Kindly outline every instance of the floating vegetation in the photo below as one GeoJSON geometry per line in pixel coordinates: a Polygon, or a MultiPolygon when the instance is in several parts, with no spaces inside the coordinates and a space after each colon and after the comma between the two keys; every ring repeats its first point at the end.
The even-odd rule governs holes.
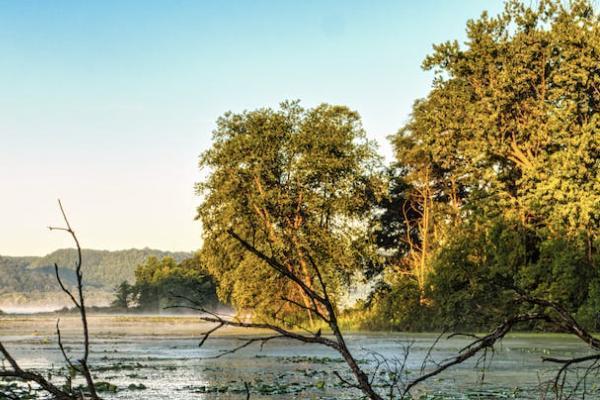
{"type": "Polygon", "coordinates": [[[101,381],[95,383],[96,390],[99,392],[104,392],[115,393],[118,391],[118,387],[115,385],[105,381],[101,381]]]}
{"type": "Polygon", "coordinates": [[[478,400],[523,399],[535,399],[539,398],[539,392],[531,393],[528,397],[521,388],[516,388],[509,390],[497,388],[498,389],[485,389],[465,390],[462,394],[455,393],[439,392],[429,393],[418,397],[418,400],[478,400]]]}
{"type": "Polygon", "coordinates": [[[319,364],[342,363],[345,361],[340,358],[322,357],[318,357],[296,356],[291,357],[282,357],[278,358],[283,362],[290,363],[304,363],[319,364]]]}
{"type": "Polygon", "coordinates": [[[0,399],[16,399],[25,400],[40,399],[39,395],[36,390],[19,382],[12,382],[0,381],[0,399]]]}
{"type": "Polygon", "coordinates": [[[144,390],[148,388],[143,384],[135,384],[131,383],[133,384],[129,384],[127,388],[129,390],[144,390]]]}
{"type": "MultiPolygon", "coordinates": [[[[352,381],[353,377],[339,357],[327,350],[315,351],[305,346],[283,341],[271,344],[260,353],[243,353],[216,359],[202,358],[226,348],[234,341],[229,338],[212,342],[213,346],[198,351],[196,338],[180,339],[175,343],[165,339],[156,340],[153,336],[140,335],[136,331],[131,333],[135,340],[119,341],[100,339],[96,344],[97,353],[93,353],[92,372],[96,381],[106,382],[100,396],[106,400],[159,400],[163,399],[184,400],[192,398],[206,400],[242,400],[247,397],[244,382],[248,383],[252,400],[291,400],[295,399],[320,400],[357,400],[362,398],[358,391],[343,384],[333,372],[339,373],[346,381],[352,381]]],[[[480,371],[473,369],[473,364],[451,370],[415,390],[411,400],[500,400],[507,399],[540,400],[539,383],[551,378],[552,371],[539,358],[545,352],[557,357],[588,354],[588,349],[581,349],[579,342],[562,336],[536,334],[506,339],[497,349],[494,360],[486,374],[486,384],[479,383],[480,371]]],[[[56,351],[53,358],[41,359],[34,354],[47,346],[38,342],[20,341],[11,345],[23,354],[23,349],[35,352],[30,358],[24,357],[39,372],[60,384],[71,374],[60,361],[60,354],[56,351]]],[[[398,354],[407,337],[403,334],[363,334],[349,337],[348,341],[356,348],[375,349],[388,356],[398,354]]],[[[47,400],[34,384],[31,388],[17,381],[0,381],[0,399],[9,398],[47,400]]],[[[417,374],[423,358],[435,335],[415,335],[418,344],[412,348],[408,379],[417,374]]],[[[438,361],[457,350],[456,342],[441,342],[440,347],[431,356],[438,361]]],[[[373,381],[377,389],[383,391],[382,383],[393,377],[387,369],[379,369],[373,381]]],[[[590,400],[600,400],[600,394],[590,380],[587,388],[590,400]]],[[[364,354],[359,362],[364,363],[366,371],[375,372],[375,363],[364,354]]],[[[73,388],[84,383],[81,374],[73,378],[73,388]]],[[[571,398],[583,398],[577,394],[571,398]]],[[[73,353],[80,349],[73,347],[73,353]]]]}
{"type": "Polygon", "coordinates": [[[140,363],[127,364],[121,363],[116,363],[114,364],[106,365],[102,366],[98,366],[94,368],[94,372],[118,371],[133,371],[149,367],[140,363]]]}

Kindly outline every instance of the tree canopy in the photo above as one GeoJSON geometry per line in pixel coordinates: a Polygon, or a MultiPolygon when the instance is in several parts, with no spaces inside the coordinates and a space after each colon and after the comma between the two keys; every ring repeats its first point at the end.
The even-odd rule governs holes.
{"type": "Polygon", "coordinates": [[[131,290],[135,302],[139,310],[157,312],[174,305],[188,305],[193,306],[197,303],[208,309],[215,309],[218,305],[214,280],[208,273],[201,263],[198,256],[191,257],[178,263],[171,257],[164,257],[160,260],[151,256],[143,263],[137,266],[135,273],[136,280],[131,290]]]}
{"type": "Polygon", "coordinates": [[[356,275],[368,279],[373,290],[364,303],[366,318],[401,330],[466,325],[486,327],[518,311],[509,295],[519,289],[562,304],[589,324],[600,301],[599,247],[600,243],[600,34],[598,13],[589,1],[541,0],[533,6],[510,0],[498,16],[483,15],[468,22],[466,43],[451,41],[436,45],[422,67],[435,73],[431,93],[415,103],[409,121],[390,137],[397,159],[385,170],[373,144],[367,140],[357,113],[345,107],[325,104],[304,110],[297,102],[285,102],[276,110],[267,108],[225,115],[218,120],[212,147],[201,156],[200,166],[207,171],[207,178],[196,186],[202,199],[197,213],[205,231],[201,259],[218,282],[219,297],[231,303],[239,310],[252,310],[257,317],[275,318],[282,312],[302,318],[303,295],[244,246],[240,238],[268,256],[285,261],[286,268],[300,273],[309,287],[315,280],[313,262],[322,266],[327,283],[338,300],[356,275]]]}
{"type": "Polygon", "coordinates": [[[486,308],[498,317],[509,311],[506,305],[501,312],[485,299],[503,298],[496,283],[500,277],[546,298],[563,302],[571,308],[583,307],[597,280],[600,215],[600,115],[600,34],[598,14],[588,1],[561,2],[543,0],[531,8],[518,1],[507,1],[504,12],[494,18],[486,14],[467,23],[467,41],[462,45],[452,41],[436,45],[432,54],[425,59],[422,67],[435,72],[433,88],[427,97],[416,102],[410,120],[392,139],[397,155],[396,182],[390,191],[390,204],[403,212],[386,209],[381,236],[396,237],[404,246],[402,254],[389,267],[387,281],[394,286],[402,273],[418,281],[421,296],[437,307],[460,307],[446,310],[446,315],[456,316],[486,308]]]}
{"type": "Polygon", "coordinates": [[[383,192],[379,158],[376,154],[374,144],[367,140],[358,114],[345,107],[323,104],[312,109],[304,109],[296,102],[284,102],[278,110],[262,109],[237,114],[228,113],[219,119],[213,135],[213,147],[202,155],[200,165],[208,170],[208,177],[198,185],[198,192],[204,197],[197,213],[204,227],[202,258],[219,283],[219,294],[222,300],[231,302],[240,309],[251,309],[260,316],[272,318],[283,308],[290,314],[299,313],[285,306],[284,297],[300,303],[307,301],[296,289],[291,289],[288,282],[246,250],[232,236],[232,232],[250,242],[264,253],[285,260],[286,268],[300,272],[309,287],[315,278],[311,262],[319,262],[332,293],[346,286],[353,274],[367,267],[374,254],[366,223],[376,200],[383,192]]]}

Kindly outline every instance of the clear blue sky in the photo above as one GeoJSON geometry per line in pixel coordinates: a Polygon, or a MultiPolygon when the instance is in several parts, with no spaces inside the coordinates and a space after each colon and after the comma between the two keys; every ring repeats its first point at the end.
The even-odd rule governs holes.
{"type": "Polygon", "coordinates": [[[196,157],[209,146],[215,119],[227,110],[238,111],[277,104],[283,99],[300,99],[306,107],[325,102],[347,105],[361,113],[365,128],[388,158],[391,153],[385,136],[395,132],[406,120],[413,102],[429,91],[431,76],[419,68],[432,45],[449,39],[464,39],[465,21],[479,16],[484,9],[496,14],[503,6],[499,0],[348,1],[140,1],[74,1],[0,0],[0,255],[41,255],[72,244],[59,233],[49,233],[44,226],[60,222],[55,199],[61,197],[85,248],[116,249],[146,246],[172,250],[192,250],[200,246],[200,225],[193,221],[197,199],[192,185],[200,178],[196,157]]]}

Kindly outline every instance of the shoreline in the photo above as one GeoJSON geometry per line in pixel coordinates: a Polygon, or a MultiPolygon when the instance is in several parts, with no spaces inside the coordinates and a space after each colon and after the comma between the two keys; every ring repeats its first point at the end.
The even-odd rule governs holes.
{"type": "MultiPolygon", "coordinates": [[[[92,337],[122,337],[134,335],[174,337],[200,337],[207,327],[212,324],[200,322],[195,314],[145,314],[123,313],[91,313],[88,317],[92,337]]],[[[56,332],[56,322],[60,319],[61,329],[65,335],[79,334],[80,325],[79,315],[72,313],[37,313],[35,314],[0,314],[0,337],[20,335],[33,336],[54,336],[56,332]]],[[[382,330],[376,331],[352,329],[346,329],[345,335],[398,336],[426,337],[439,335],[441,332],[429,331],[423,332],[382,330]]],[[[569,333],[525,331],[513,331],[506,336],[512,338],[543,337],[553,338],[572,337],[569,333]]],[[[219,332],[217,336],[248,335],[261,334],[264,330],[231,327],[219,332]]]]}

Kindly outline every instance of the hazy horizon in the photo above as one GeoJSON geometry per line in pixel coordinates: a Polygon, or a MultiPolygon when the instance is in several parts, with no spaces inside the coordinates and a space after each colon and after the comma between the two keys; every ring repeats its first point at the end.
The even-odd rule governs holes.
{"type": "Polygon", "coordinates": [[[485,8],[493,14],[502,8],[501,1],[436,2],[431,0],[417,3],[386,1],[374,3],[304,2],[238,2],[226,4],[181,1],[176,7],[164,2],[70,2],[3,2],[0,11],[0,81],[1,87],[0,136],[3,150],[0,159],[0,180],[4,183],[0,214],[3,225],[0,235],[0,254],[10,256],[39,256],[72,245],[67,235],[45,229],[61,222],[55,198],[61,198],[84,247],[109,250],[146,247],[185,252],[200,247],[201,228],[194,218],[199,199],[194,195],[194,184],[201,176],[197,166],[198,155],[209,146],[215,121],[224,112],[275,106],[284,99],[300,99],[307,108],[323,102],[346,105],[360,113],[368,136],[378,142],[382,154],[389,158],[392,150],[385,137],[397,131],[408,117],[413,101],[424,96],[430,88],[431,74],[421,71],[419,64],[435,44],[453,38],[464,40],[465,20],[478,17],[485,8]]]}

